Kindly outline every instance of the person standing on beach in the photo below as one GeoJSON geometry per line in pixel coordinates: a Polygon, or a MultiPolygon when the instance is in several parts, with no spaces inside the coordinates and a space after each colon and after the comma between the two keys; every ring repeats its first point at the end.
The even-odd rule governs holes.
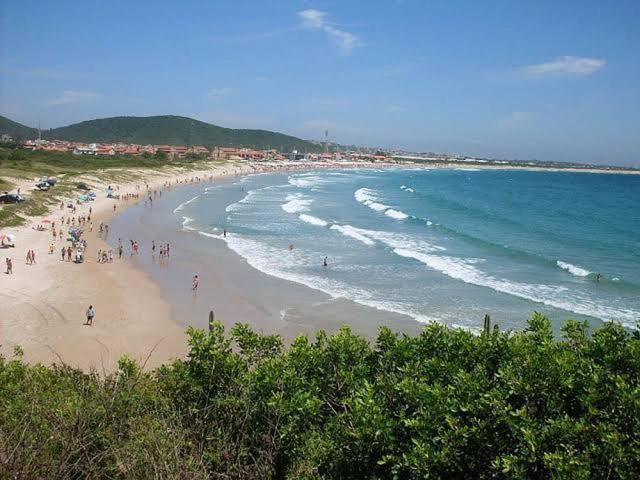
{"type": "Polygon", "coordinates": [[[26,263],[27,265],[31,264],[31,250],[28,250],[26,257],[26,263]]]}
{"type": "Polygon", "coordinates": [[[12,260],[8,257],[6,257],[6,265],[7,271],[6,269],[6,274],[12,274],[12,260]]]}
{"type": "Polygon", "coordinates": [[[34,250],[31,250],[31,260],[32,264],[36,264],[36,255],[34,250]]]}
{"type": "Polygon", "coordinates": [[[92,305],[90,305],[86,312],[86,316],[87,320],[85,324],[85,325],[92,326],[92,322],[95,315],[95,312],[92,305]]]}
{"type": "Polygon", "coordinates": [[[62,261],[66,260],[65,259],[66,250],[64,246],[63,245],[61,251],[62,261]]]}
{"type": "Polygon", "coordinates": [[[152,249],[151,247],[152,252],[152,256],[155,255],[155,251],[156,247],[155,242],[156,241],[152,240],[152,249]]]}
{"type": "Polygon", "coordinates": [[[197,291],[199,284],[199,279],[197,274],[193,277],[192,284],[192,291],[197,292],[197,291]]]}
{"type": "Polygon", "coordinates": [[[67,251],[67,261],[71,261],[72,251],[72,247],[70,246],[68,246],[67,251]]]}

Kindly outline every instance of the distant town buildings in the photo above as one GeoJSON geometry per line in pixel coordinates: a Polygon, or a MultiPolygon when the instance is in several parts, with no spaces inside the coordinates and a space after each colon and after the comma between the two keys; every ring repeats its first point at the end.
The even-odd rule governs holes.
{"type": "Polygon", "coordinates": [[[310,161],[333,162],[394,162],[394,156],[390,153],[384,153],[379,150],[353,150],[338,152],[307,153],[294,150],[290,152],[280,152],[274,149],[262,150],[241,147],[215,146],[210,149],[201,145],[190,146],[161,144],[157,145],[147,145],[116,143],[91,143],[56,140],[50,140],[34,139],[21,142],[20,146],[25,149],[58,152],[71,152],[75,155],[82,156],[86,155],[99,156],[132,155],[154,155],[160,151],[171,158],[183,158],[189,155],[200,156],[216,160],[279,161],[310,161]]]}

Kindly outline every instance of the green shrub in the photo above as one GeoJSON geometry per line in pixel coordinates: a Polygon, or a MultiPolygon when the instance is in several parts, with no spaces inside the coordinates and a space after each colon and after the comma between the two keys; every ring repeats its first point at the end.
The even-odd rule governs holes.
{"type": "Polygon", "coordinates": [[[0,477],[37,478],[268,478],[291,479],[432,478],[481,479],[498,478],[617,479],[640,478],[640,335],[611,322],[591,332],[584,322],[567,321],[560,341],[553,338],[549,319],[535,313],[523,332],[491,331],[479,336],[437,324],[426,326],[420,335],[410,337],[382,328],[373,346],[345,327],[330,336],[320,331],[313,342],[302,336],[285,349],[279,336],[255,334],[247,325],[236,325],[227,336],[221,323],[213,323],[209,332],[189,328],[189,356],[151,372],[144,372],[135,361],[123,356],[115,373],[103,377],[62,366],[29,366],[20,359],[0,359],[0,477]]]}

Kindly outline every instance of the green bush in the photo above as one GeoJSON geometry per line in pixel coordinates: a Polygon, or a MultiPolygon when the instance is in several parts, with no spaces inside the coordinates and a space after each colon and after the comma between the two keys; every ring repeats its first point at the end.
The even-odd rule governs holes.
{"type": "Polygon", "coordinates": [[[585,322],[567,321],[560,340],[554,339],[548,318],[535,313],[523,332],[487,331],[480,336],[434,323],[413,338],[382,328],[373,346],[345,327],[330,336],[320,331],[313,342],[302,336],[286,349],[278,336],[257,334],[245,325],[236,325],[228,335],[221,324],[213,323],[209,331],[188,329],[189,351],[188,357],[148,373],[128,357],[122,357],[117,372],[104,377],[63,366],[29,366],[20,360],[0,358],[0,477],[35,478],[274,478],[283,479],[360,478],[509,479],[538,478],[575,479],[617,479],[640,478],[640,335],[611,322],[591,332],[585,322]]]}

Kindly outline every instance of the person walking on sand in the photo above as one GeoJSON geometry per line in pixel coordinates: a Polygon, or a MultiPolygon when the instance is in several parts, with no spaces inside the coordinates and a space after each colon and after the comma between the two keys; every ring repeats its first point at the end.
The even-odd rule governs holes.
{"type": "Polygon", "coordinates": [[[199,284],[199,278],[197,274],[193,277],[192,284],[192,291],[197,292],[197,291],[199,284]]]}
{"type": "Polygon", "coordinates": [[[67,261],[71,261],[72,251],[72,247],[70,246],[68,246],[67,251],[67,261]]]}
{"type": "Polygon", "coordinates": [[[12,267],[12,260],[8,257],[6,257],[6,274],[13,274],[12,267]]]}
{"type": "Polygon", "coordinates": [[[87,320],[85,324],[85,325],[92,326],[93,319],[95,315],[95,312],[92,305],[90,305],[87,310],[86,312],[86,316],[87,320]]]}
{"type": "Polygon", "coordinates": [[[34,250],[31,250],[31,261],[32,265],[35,264],[36,264],[36,255],[34,250]]]}
{"type": "Polygon", "coordinates": [[[29,250],[27,251],[26,260],[26,264],[29,265],[31,264],[31,250],[29,250]]]}
{"type": "Polygon", "coordinates": [[[62,261],[66,260],[65,259],[66,249],[64,245],[63,244],[61,251],[62,261]]]}

